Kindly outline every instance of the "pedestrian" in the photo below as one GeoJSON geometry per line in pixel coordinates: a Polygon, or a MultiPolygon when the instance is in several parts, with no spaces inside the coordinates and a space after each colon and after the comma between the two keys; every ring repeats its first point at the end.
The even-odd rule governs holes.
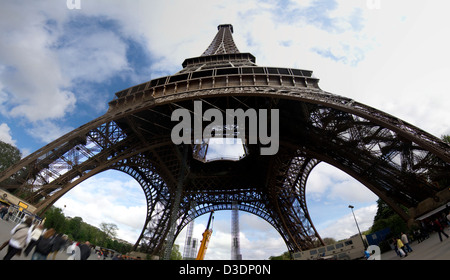
{"type": "Polygon", "coordinates": [[[397,245],[398,249],[402,256],[404,256],[404,257],[408,256],[408,255],[404,247],[404,245],[400,238],[397,238],[397,245]]]}
{"type": "Polygon", "coordinates": [[[2,205],[0,211],[0,218],[3,219],[5,215],[6,215],[8,211],[8,207],[6,205],[2,205]]]}
{"type": "Polygon", "coordinates": [[[9,207],[8,206],[7,211],[4,216],[3,219],[4,220],[9,221],[9,219],[11,215],[13,210],[12,210],[13,208],[11,207],[9,207]]]}
{"type": "Polygon", "coordinates": [[[38,240],[41,236],[43,232],[44,228],[43,225],[39,224],[40,225],[35,226],[30,236],[30,240],[24,252],[24,255],[26,256],[30,255],[29,254],[35,246],[38,240]]]}
{"type": "Polygon", "coordinates": [[[392,244],[397,255],[401,257],[405,254],[404,253],[401,249],[398,248],[397,244],[397,240],[393,237],[391,241],[392,241],[392,244]]]}
{"type": "Polygon", "coordinates": [[[20,255],[22,251],[27,244],[28,239],[31,234],[32,229],[31,225],[32,225],[32,217],[27,217],[24,222],[14,227],[11,231],[11,237],[9,241],[7,254],[4,256],[3,260],[9,260],[16,255],[20,255]]]}
{"type": "Polygon", "coordinates": [[[419,244],[422,240],[423,241],[422,233],[421,233],[420,229],[417,229],[413,231],[414,239],[418,241],[419,244]]]}
{"type": "Polygon", "coordinates": [[[91,252],[90,243],[91,242],[87,241],[84,243],[79,245],[80,249],[80,260],[87,260],[89,257],[91,252]]]}
{"type": "Polygon", "coordinates": [[[55,235],[55,231],[53,228],[49,228],[51,229],[46,230],[43,235],[39,238],[36,244],[36,247],[31,259],[34,260],[46,260],[48,256],[52,249],[54,241],[55,235]]]}
{"type": "Polygon", "coordinates": [[[443,228],[440,223],[438,219],[436,218],[434,222],[433,223],[433,229],[437,232],[438,232],[440,240],[442,243],[442,238],[441,233],[447,237],[445,238],[449,238],[449,237],[443,230],[443,228]]]}
{"type": "Polygon", "coordinates": [[[80,248],[79,245],[81,244],[75,241],[67,248],[67,254],[69,255],[68,260],[80,260],[80,248]]]}
{"type": "Polygon", "coordinates": [[[65,242],[66,244],[66,240],[63,235],[64,234],[57,234],[55,238],[53,244],[52,250],[51,252],[53,256],[52,259],[55,260],[57,254],[63,247],[64,249],[65,242]]]}
{"type": "Polygon", "coordinates": [[[402,232],[401,234],[401,238],[402,242],[404,245],[407,252],[408,253],[413,251],[409,244],[409,242],[408,238],[406,234],[402,232]]]}

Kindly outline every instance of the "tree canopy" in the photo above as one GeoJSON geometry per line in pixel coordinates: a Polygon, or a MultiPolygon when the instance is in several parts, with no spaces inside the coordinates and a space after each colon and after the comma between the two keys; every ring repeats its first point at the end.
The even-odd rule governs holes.
{"type": "Polygon", "coordinates": [[[19,149],[12,145],[4,142],[0,140],[0,172],[1,172],[5,170],[20,160],[22,155],[19,149]]]}
{"type": "Polygon", "coordinates": [[[81,242],[88,241],[92,244],[98,246],[114,250],[124,254],[132,250],[132,244],[120,242],[114,238],[118,229],[117,225],[109,223],[102,223],[99,228],[93,226],[84,222],[81,217],[66,218],[59,207],[51,207],[44,215],[46,228],[54,228],[59,233],[67,234],[71,240],[81,242]]]}

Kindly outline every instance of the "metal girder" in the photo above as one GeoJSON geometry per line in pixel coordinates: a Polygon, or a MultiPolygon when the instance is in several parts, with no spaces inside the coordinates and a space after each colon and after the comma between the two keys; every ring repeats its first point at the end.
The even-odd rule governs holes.
{"type": "Polygon", "coordinates": [[[187,59],[183,64],[183,70],[173,75],[152,80],[116,93],[116,98],[109,103],[109,110],[105,115],[76,129],[33,153],[0,175],[0,186],[20,196],[43,212],[68,191],[83,181],[101,172],[113,169],[127,173],[139,182],[147,198],[147,215],[144,228],[135,246],[148,253],[158,255],[164,248],[171,226],[175,225],[174,236],[178,235],[189,221],[210,211],[231,210],[235,201],[239,210],[257,215],[273,226],[280,234],[291,252],[308,249],[323,243],[309,215],[305,197],[308,176],[316,165],[322,161],[337,167],[359,181],[386,202],[406,220],[410,218],[398,204],[413,208],[420,202],[447,188],[450,181],[450,148],[448,144],[420,129],[397,118],[348,98],[323,91],[310,70],[257,66],[251,54],[239,52],[231,39],[232,25],[220,25],[217,37],[201,57],[187,59]],[[246,145],[246,157],[234,162],[222,160],[206,163],[195,159],[205,155],[207,146],[189,145],[189,156],[185,162],[170,137],[173,126],[171,115],[175,109],[183,108],[192,113],[194,100],[204,102],[204,109],[214,108],[224,112],[227,108],[278,109],[280,114],[279,152],[272,156],[259,156],[259,145],[246,145]],[[183,169],[187,171],[182,185],[178,185],[183,169]]]}
{"type": "MultiPolygon", "coordinates": [[[[320,238],[312,225],[305,202],[304,190],[307,177],[314,164],[306,171],[297,166],[296,173],[289,169],[287,163],[308,159],[304,165],[325,161],[343,170],[357,179],[385,200],[410,206],[432,195],[439,190],[429,181],[441,177],[448,178],[448,163],[417,142],[409,141],[399,133],[381,124],[335,108],[309,102],[297,101],[291,97],[284,99],[280,91],[271,91],[272,97],[265,91],[260,97],[254,94],[234,98],[245,98],[245,105],[255,108],[258,104],[268,104],[264,100],[279,99],[278,105],[281,112],[281,150],[285,145],[292,154],[303,154],[299,159],[286,157],[283,168],[275,169],[279,179],[265,188],[244,187],[253,180],[233,180],[233,176],[209,176],[205,173],[192,184],[193,191],[185,190],[176,235],[191,218],[212,210],[231,209],[231,201],[239,201],[239,209],[259,216],[274,226],[280,233],[291,251],[311,247],[320,238]],[[230,185],[240,185],[239,189],[223,190],[213,188],[225,182],[230,185]],[[195,211],[188,206],[193,199],[199,203],[195,211]],[[297,196],[292,198],[292,186],[296,187],[297,196]]],[[[168,219],[166,215],[170,212],[175,180],[173,179],[179,171],[180,164],[179,157],[174,151],[170,140],[164,137],[152,135],[139,121],[144,111],[149,119],[170,112],[159,108],[170,108],[165,103],[145,111],[140,110],[123,118],[94,127],[80,135],[76,134],[55,145],[47,153],[24,165],[12,176],[14,184],[8,183],[9,190],[18,189],[32,201],[41,200],[39,207],[43,211],[71,188],[87,178],[108,169],[116,169],[127,173],[137,179],[147,196],[148,212],[146,223],[138,243],[153,253],[161,250],[168,230],[168,219]],[[151,164],[155,165],[151,173],[148,168],[151,164]]],[[[215,95],[214,106],[225,106],[220,101],[228,97],[215,95]]],[[[160,123],[167,127],[167,117],[161,117],[160,123]]],[[[268,176],[265,182],[271,181],[268,176]]]]}

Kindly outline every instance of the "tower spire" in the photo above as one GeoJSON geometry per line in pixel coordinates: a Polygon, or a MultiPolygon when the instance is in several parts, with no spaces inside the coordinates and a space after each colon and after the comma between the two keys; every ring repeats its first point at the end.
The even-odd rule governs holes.
{"type": "Polygon", "coordinates": [[[207,49],[202,55],[203,56],[222,54],[227,54],[240,53],[234,42],[232,35],[233,31],[233,26],[230,24],[222,24],[218,26],[218,32],[210,45],[207,49]]]}
{"type": "Polygon", "coordinates": [[[183,68],[179,73],[183,73],[207,69],[216,68],[222,65],[228,66],[255,66],[256,59],[251,53],[241,53],[237,47],[233,39],[233,26],[230,24],[222,24],[218,26],[218,32],[209,46],[203,53],[201,56],[186,59],[182,64],[183,68]]]}

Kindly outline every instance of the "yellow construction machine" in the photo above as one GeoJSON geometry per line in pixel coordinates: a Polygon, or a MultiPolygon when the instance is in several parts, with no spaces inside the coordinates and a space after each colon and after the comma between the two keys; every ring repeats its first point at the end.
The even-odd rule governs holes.
{"type": "Polygon", "coordinates": [[[196,258],[196,260],[203,260],[205,256],[209,241],[212,234],[212,227],[210,230],[210,227],[211,223],[214,218],[213,216],[214,212],[213,210],[210,215],[206,230],[204,231],[203,236],[198,254],[196,258]]]}

